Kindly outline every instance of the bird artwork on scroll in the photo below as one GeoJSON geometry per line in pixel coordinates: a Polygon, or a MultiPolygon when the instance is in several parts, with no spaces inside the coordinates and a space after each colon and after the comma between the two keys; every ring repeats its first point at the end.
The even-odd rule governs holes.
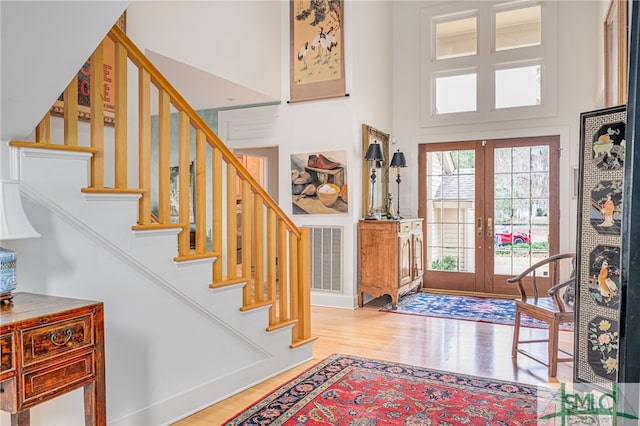
{"type": "Polygon", "coordinates": [[[344,73],[343,26],[343,2],[339,0],[291,0],[291,37],[292,41],[291,58],[291,101],[300,101],[341,96],[345,95],[344,73]]]}

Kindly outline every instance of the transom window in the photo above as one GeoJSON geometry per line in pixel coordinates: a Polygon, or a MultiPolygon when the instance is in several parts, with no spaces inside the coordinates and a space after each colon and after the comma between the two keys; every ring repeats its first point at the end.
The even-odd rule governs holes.
{"type": "Polygon", "coordinates": [[[557,6],[554,2],[526,1],[515,2],[457,2],[423,8],[422,13],[422,81],[423,85],[422,122],[424,126],[442,125],[552,116],[556,114],[556,77],[557,57],[556,36],[557,6]]]}
{"type": "Polygon", "coordinates": [[[435,23],[436,50],[436,59],[443,59],[474,55],[477,53],[477,16],[450,20],[435,23]]]}
{"type": "Polygon", "coordinates": [[[497,11],[495,15],[495,50],[497,51],[527,47],[532,46],[537,46],[541,44],[541,5],[537,5],[530,7],[525,7],[503,11],[497,11]]]}

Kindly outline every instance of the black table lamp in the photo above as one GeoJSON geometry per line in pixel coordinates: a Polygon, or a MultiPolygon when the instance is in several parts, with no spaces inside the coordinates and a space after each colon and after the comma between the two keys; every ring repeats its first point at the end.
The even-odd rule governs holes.
{"type": "Polygon", "coordinates": [[[390,167],[395,168],[397,172],[397,176],[396,181],[398,186],[397,203],[397,209],[396,213],[397,219],[401,219],[400,212],[400,185],[401,181],[400,168],[407,167],[407,163],[404,154],[398,149],[393,155],[390,165],[390,167]]]}
{"type": "Polygon", "coordinates": [[[368,161],[371,172],[370,178],[371,180],[371,200],[369,212],[365,218],[370,220],[379,218],[374,211],[375,184],[376,180],[376,169],[379,164],[381,165],[384,160],[384,156],[380,145],[376,142],[370,144],[365,155],[364,159],[368,161]]]}

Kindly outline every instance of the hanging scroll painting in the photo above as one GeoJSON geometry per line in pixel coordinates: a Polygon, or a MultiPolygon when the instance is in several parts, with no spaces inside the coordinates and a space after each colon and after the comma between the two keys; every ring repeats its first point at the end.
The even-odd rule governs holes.
{"type": "Polygon", "coordinates": [[[344,67],[343,16],[343,0],[290,0],[290,101],[295,102],[346,96],[344,67]]]}

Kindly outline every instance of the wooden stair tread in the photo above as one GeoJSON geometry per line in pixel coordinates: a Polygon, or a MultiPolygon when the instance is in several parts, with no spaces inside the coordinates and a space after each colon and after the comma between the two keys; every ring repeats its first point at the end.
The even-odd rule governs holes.
{"type": "Polygon", "coordinates": [[[12,141],[8,144],[12,147],[27,148],[57,150],[74,152],[95,153],[99,151],[95,148],[83,146],[71,146],[58,144],[40,143],[24,141],[12,141]]]}
{"type": "Polygon", "coordinates": [[[177,223],[168,223],[164,224],[156,223],[151,223],[149,224],[140,224],[134,225],[130,228],[135,231],[151,231],[161,229],[183,229],[189,225],[184,225],[177,223]]]}
{"type": "Polygon", "coordinates": [[[220,255],[214,252],[206,252],[204,253],[190,253],[186,255],[181,255],[174,257],[174,261],[179,262],[191,261],[196,260],[212,258],[216,258],[220,255]]]}
{"type": "Polygon", "coordinates": [[[242,283],[250,282],[252,278],[248,277],[235,277],[237,278],[232,278],[230,279],[224,278],[221,280],[216,282],[209,285],[210,288],[219,288],[231,285],[242,283]]]}
{"type": "Polygon", "coordinates": [[[144,194],[146,191],[142,189],[138,189],[116,188],[91,188],[87,187],[81,189],[81,193],[104,194],[144,194]]]}

